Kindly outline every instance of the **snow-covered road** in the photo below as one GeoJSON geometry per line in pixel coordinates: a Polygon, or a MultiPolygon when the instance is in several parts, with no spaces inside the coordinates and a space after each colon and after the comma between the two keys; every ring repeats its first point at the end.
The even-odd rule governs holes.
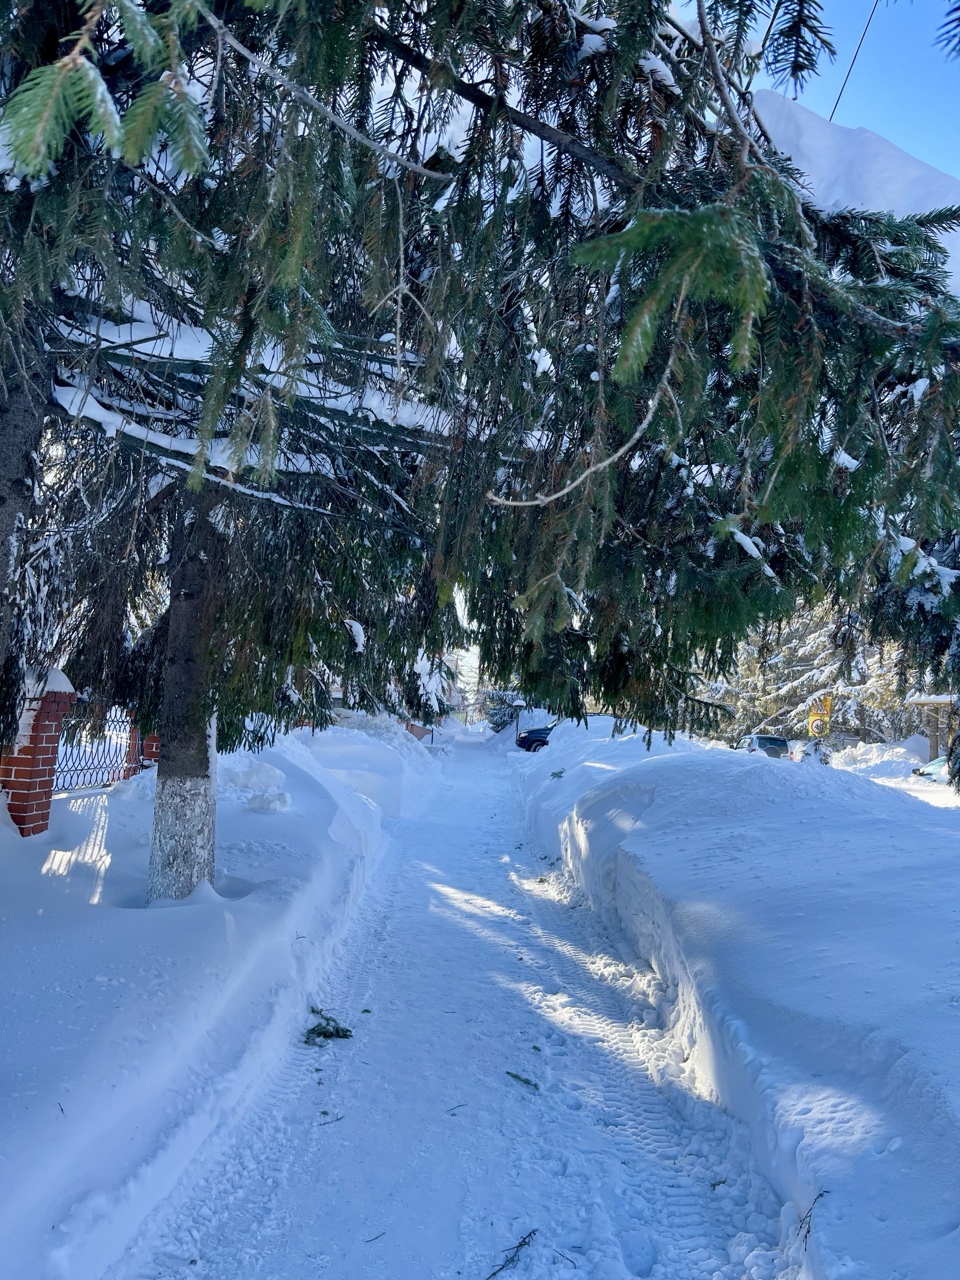
{"type": "Polygon", "coordinates": [[[486,1280],[524,1239],[510,1274],[531,1277],[769,1280],[781,1273],[779,1203],[751,1164],[745,1130],[712,1104],[653,1084],[651,1064],[661,1078],[681,1052],[657,1018],[667,998],[651,970],[632,963],[524,830],[511,762],[500,753],[466,741],[444,760],[444,780],[426,816],[394,823],[389,848],[318,1002],[355,1032],[318,1049],[294,1043],[268,1080],[221,1124],[106,1280],[426,1280],[460,1276],[486,1280]]]}

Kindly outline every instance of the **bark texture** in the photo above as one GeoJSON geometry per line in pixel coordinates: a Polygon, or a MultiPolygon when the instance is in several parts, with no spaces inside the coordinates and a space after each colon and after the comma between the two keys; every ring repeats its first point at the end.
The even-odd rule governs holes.
{"type": "Polygon", "coordinates": [[[212,769],[204,776],[157,777],[147,901],[186,898],[203,879],[213,883],[215,868],[215,780],[212,769]]]}
{"type": "Polygon", "coordinates": [[[160,748],[147,901],[163,898],[180,899],[190,894],[203,878],[213,882],[215,831],[215,732],[210,720],[208,697],[211,687],[210,645],[216,618],[219,576],[224,570],[223,539],[209,519],[216,500],[207,489],[197,495],[186,495],[171,549],[170,602],[160,721],[160,748]]]}
{"type": "Polygon", "coordinates": [[[14,346],[8,337],[4,347],[0,380],[0,743],[9,744],[15,740],[23,693],[23,657],[15,640],[16,616],[16,585],[22,537],[33,503],[33,460],[40,447],[49,393],[49,373],[39,349],[20,340],[14,346]]]}

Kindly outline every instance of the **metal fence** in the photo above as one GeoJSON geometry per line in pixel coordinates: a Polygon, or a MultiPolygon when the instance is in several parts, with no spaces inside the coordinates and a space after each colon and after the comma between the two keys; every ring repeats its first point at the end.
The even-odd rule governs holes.
{"type": "Polygon", "coordinates": [[[94,704],[79,702],[63,719],[54,780],[54,792],[108,786],[139,771],[143,767],[141,742],[128,713],[120,707],[110,708],[105,714],[94,704]]]}
{"type": "Polygon", "coordinates": [[[449,711],[450,716],[466,726],[473,725],[483,719],[485,714],[483,706],[478,704],[474,701],[469,701],[458,707],[453,708],[449,711]]]}

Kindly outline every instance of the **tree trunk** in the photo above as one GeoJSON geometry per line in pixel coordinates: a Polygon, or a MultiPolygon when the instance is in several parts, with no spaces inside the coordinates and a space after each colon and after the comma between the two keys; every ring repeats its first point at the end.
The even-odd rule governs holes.
{"type": "Polygon", "coordinates": [[[219,580],[223,569],[223,539],[209,519],[216,500],[209,486],[198,495],[185,495],[171,550],[170,603],[159,732],[160,746],[147,900],[185,898],[204,878],[213,884],[215,828],[215,727],[209,717],[208,698],[211,688],[210,645],[215,622],[219,580]]]}
{"type": "Polygon", "coordinates": [[[10,744],[16,736],[23,695],[23,655],[15,644],[16,606],[16,583],[22,536],[33,502],[33,459],[40,447],[49,392],[49,372],[41,355],[25,344],[19,344],[15,352],[4,350],[0,380],[0,743],[10,744]]]}

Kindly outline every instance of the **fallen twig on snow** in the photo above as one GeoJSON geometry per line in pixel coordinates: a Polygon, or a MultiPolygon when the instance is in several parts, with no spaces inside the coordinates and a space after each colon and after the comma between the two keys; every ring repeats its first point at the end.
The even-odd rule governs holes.
{"type": "Polygon", "coordinates": [[[511,1249],[505,1251],[508,1255],[503,1262],[494,1269],[484,1280],[491,1280],[503,1272],[516,1266],[521,1252],[524,1248],[530,1245],[537,1233],[537,1229],[532,1229],[511,1249]]]}
{"type": "Polygon", "coordinates": [[[507,1070],[506,1074],[513,1079],[535,1090],[539,1091],[539,1084],[528,1078],[512,1071],[507,1070]]]}
{"type": "Polygon", "coordinates": [[[304,1043],[308,1045],[317,1045],[321,1040],[340,1039],[352,1038],[352,1030],[344,1026],[332,1016],[315,1007],[311,1007],[311,1013],[318,1018],[317,1023],[308,1029],[304,1036],[304,1043]]]}
{"type": "Polygon", "coordinates": [[[798,1225],[798,1238],[802,1244],[805,1252],[812,1227],[812,1217],[813,1211],[817,1203],[824,1195],[829,1194],[829,1191],[824,1189],[817,1194],[807,1211],[801,1219],[798,1225]]]}

